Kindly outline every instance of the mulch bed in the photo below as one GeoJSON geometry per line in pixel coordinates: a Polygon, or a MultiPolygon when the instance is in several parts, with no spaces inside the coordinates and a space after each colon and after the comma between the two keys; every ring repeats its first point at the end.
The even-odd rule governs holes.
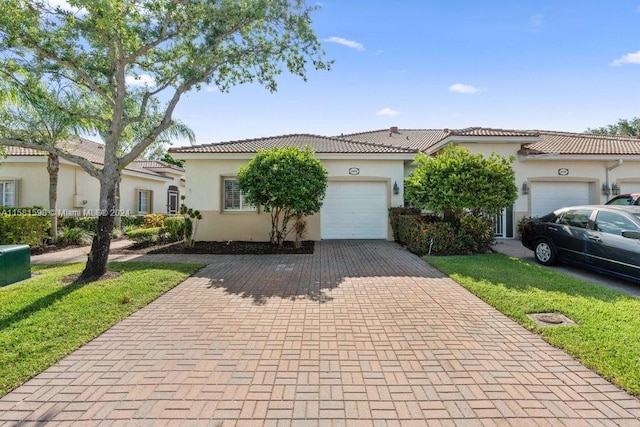
{"type": "Polygon", "coordinates": [[[314,241],[306,241],[302,242],[302,247],[296,249],[293,242],[285,242],[282,247],[276,245],[269,242],[239,241],[210,242],[206,241],[199,241],[191,248],[186,247],[180,242],[162,245],[146,246],[138,245],[134,244],[124,248],[111,250],[110,253],[133,253],[156,254],[205,254],[228,255],[253,255],[276,254],[313,254],[314,248],[314,241]]]}

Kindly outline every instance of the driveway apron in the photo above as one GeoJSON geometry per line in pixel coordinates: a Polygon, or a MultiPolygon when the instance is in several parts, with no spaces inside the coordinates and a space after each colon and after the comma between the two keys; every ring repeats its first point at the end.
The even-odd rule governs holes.
{"type": "Polygon", "coordinates": [[[318,241],[314,255],[226,256],[141,256],[138,260],[197,260],[208,265],[190,278],[0,400],[0,425],[30,425],[35,423],[98,425],[350,425],[640,425],[640,402],[491,307],[420,259],[391,242],[381,241],[318,241]]]}

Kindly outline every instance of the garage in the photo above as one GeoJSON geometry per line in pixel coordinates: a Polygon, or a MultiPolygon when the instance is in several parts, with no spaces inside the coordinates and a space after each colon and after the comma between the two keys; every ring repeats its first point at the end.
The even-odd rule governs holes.
{"type": "Polygon", "coordinates": [[[591,188],[593,184],[586,182],[533,182],[530,187],[531,203],[531,216],[541,216],[562,207],[568,206],[589,204],[592,203],[591,198],[592,193],[591,188]]]}
{"type": "Polygon", "coordinates": [[[620,191],[622,194],[627,193],[640,193],[640,182],[622,182],[620,185],[620,191]]]}
{"type": "Polygon", "coordinates": [[[388,225],[387,183],[382,181],[378,182],[356,182],[338,181],[328,183],[325,199],[320,213],[321,219],[321,239],[387,239],[388,225]]]}

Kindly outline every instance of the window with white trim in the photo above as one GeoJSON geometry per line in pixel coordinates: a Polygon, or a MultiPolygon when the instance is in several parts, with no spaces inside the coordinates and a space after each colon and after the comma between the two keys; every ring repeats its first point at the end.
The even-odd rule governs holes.
{"type": "Polygon", "coordinates": [[[9,207],[16,207],[16,188],[15,181],[0,181],[0,206],[9,207]]]}
{"type": "Polygon", "coordinates": [[[137,214],[147,214],[152,212],[152,190],[137,190],[137,214]]]}
{"type": "Polygon", "coordinates": [[[240,191],[237,179],[233,178],[225,178],[223,188],[224,196],[224,211],[256,211],[256,207],[253,205],[245,201],[244,195],[240,191]]]}

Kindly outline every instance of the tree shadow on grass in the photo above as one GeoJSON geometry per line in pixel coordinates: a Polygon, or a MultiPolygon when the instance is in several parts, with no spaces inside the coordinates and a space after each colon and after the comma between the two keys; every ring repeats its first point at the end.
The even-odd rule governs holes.
{"type": "MultiPolygon", "coordinates": [[[[58,280],[62,282],[63,286],[56,290],[26,305],[19,310],[3,318],[0,318],[0,330],[7,328],[16,323],[26,319],[33,314],[41,310],[48,308],[68,295],[86,286],[96,282],[84,282],[76,280],[79,273],[64,277],[58,280]]],[[[174,270],[187,273],[191,271],[193,267],[186,267],[182,264],[143,262],[114,262],[108,264],[108,269],[107,273],[96,281],[116,279],[127,273],[151,269],[162,270],[174,270]]],[[[51,265],[39,268],[38,272],[40,273],[46,270],[55,268],[61,265],[51,265]]]]}

